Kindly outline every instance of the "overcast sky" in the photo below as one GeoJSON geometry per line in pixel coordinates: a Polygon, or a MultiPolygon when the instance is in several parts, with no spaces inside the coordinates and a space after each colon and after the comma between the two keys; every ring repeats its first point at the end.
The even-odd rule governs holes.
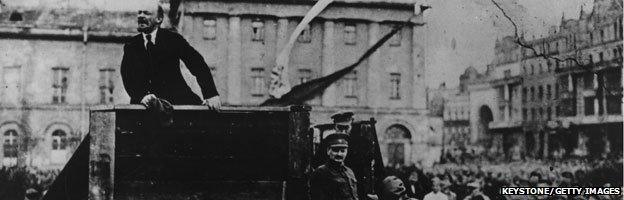
{"type": "MultiPolygon", "coordinates": [[[[427,70],[426,77],[428,86],[437,88],[440,83],[445,82],[449,88],[457,85],[459,76],[467,66],[473,66],[481,72],[485,70],[486,65],[493,60],[493,49],[495,40],[504,36],[513,34],[513,28],[509,22],[490,0],[413,0],[415,2],[428,2],[433,8],[429,10],[426,20],[427,24],[427,43],[426,56],[427,70]],[[455,42],[455,48],[452,48],[453,38],[455,42]]],[[[525,32],[529,39],[533,34],[538,38],[540,34],[544,34],[550,26],[559,24],[562,14],[565,13],[566,19],[578,18],[581,6],[587,11],[591,11],[593,0],[496,0],[518,24],[521,32],[525,32]]],[[[69,5],[80,7],[96,7],[109,10],[127,10],[146,0],[10,0],[2,0],[8,5],[23,5],[36,6],[44,4],[48,6],[64,7],[69,5]]],[[[412,0],[384,0],[406,2],[412,0]]]]}
{"type": "MultiPolygon", "coordinates": [[[[514,33],[512,25],[493,4],[490,0],[446,0],[442,1],[430,1],[433,8],[426,19],[428,23],[427,62],[427,86],[437,88],[441,82],[446,82],[448,87],[456,86],[459,82],[458,78],[465,68],[472,65],[481,72],[485,71],[486,65],[493,61],[493,51],[495,40],[514,33]],[[456,40],[455,49],[452,49],[452,39],[456,40]]],[[[578,17],[581,6],[587,11],[591,11],[593,0],[588,0],[497,0],[507,12],[520,26],[520,31],[526,32],[527,38],[547,33],[549,26],[558,25],[564,12],[566,19],[578,17]]]]}

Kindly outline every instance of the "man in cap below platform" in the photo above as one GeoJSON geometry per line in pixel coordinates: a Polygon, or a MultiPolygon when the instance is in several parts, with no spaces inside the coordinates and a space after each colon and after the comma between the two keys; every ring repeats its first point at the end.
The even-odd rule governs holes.
{"type": "Polygon", "coordinates": [[[338,133],[350,134],[352,129],[352,124],[354,120],[353,115],[354,117],[354,113],[351,111],[346,110],[342,110],[335,113],[331,116],[331,120],[332,119],[335,126],[335,130],[337,134],[338,133]]]}
{"type": "Polygon", "coordinates": [[[344,161],[347,155],[349,143],[349,136],[345,134],[331,134],[324,139],[327,149],[328,158],[325,164],[321,165],[312,173],[310,181],[312,200],[358,200],[357,186],[357,182],[353,171],[348,167],[344,165],[344,161]]]}

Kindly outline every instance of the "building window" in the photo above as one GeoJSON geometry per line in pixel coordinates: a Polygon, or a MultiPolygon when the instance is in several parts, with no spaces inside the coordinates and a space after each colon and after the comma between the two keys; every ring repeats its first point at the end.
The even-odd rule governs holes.
{"type": "Polygon", "coordinates": [[[552,62],[551,61],[547,61],[547,72],[551,72],[552,70],[552,62]]]}
{"type": "Polygon", "coordinates": [[[65,131],[58,129],[60,130],[55,130],[52,134],[52,150],[63,150],[67,149],[68,144],[67,135],[65,131]]]}
{"type": "Polygon", "coordinates": [[[391,73],[390,76],[391,90],[390,99],[400,99],[400,92],[401,74],[399,73],[391,73]]]}
{"type": "Polygon", "coordinates": [[[539,110],[539,115],[538,118],[539,116],[538,120],[543,120],[544,118],[544,109],[540,107],[538,110],[539,110]]]}
{"type": "Polygon", "coordinates": [[[593,73],[589,72],[587,72],[583,74],[583,77],[584,89],[589,89],[593,88],[593,80],[594,76],[593,73]]]}
{"type": "Polygon", "coordinates": [[[402,33],[400,29],[399,31],[390,38],[389,45],[392,46],[396,47],[401,45],[402,35],[402,33]]]}
{"type": "Polygon", "coordinates": [[[552,118],[552,111],[551,107],[548,107],[547,110],[547,114],[546,112],[547,116],[547,120],[551,120],[552,118]]]}
{"type": "Polygon", "coordinates": [[[251,24],[252,26],[252,41],[255,41],[260,42],[264,41],[264,30],[265,26],[264,21],[263,21],[259,19],[254,19],[251,24]]]}
{"type": "Polygon", "coordinates": [[[309,81],[312,77],[312,73],[311,69],[299,69],[299,84],[302,84],[309,81]]]}
{"type": "Polygon", "coordinates": [[[606,71],[603,76],[604,88],[606,99],[606,110],[607,114],[621,114],[622,112],[621,108],[622,100],[621,102],[622,96],[622,85],[621,68],[619,69],[613,69],[606,71]]]}
{"type": "Polygon", "coordinates": [[[539,101],[543,100],[544,90],[543,86],[539,86],[538,89],[538,99],[539,101]]]}
{"type": "Polygon", "coordinates": [[[397,165],[401,166],[405,164],[406,158],[407,153],[409,158],[409,152],[406,148],[410,143],[411,135],[408,129],[401,125],[392,125],[387,129],[385,133],[387,144],[388,162],[388,166],[397,166],[397,165]]]}
{"type": "Polygon", "coordinates": [[[535,65],[531,65],[531,69],[530,74],[533,75],[535,71],[534,66],[535,65]]]}
{"type": "Polygon", "coordinates": [[[556,84],[554,87],[555,92],[554,90],[554,98],[552,99],[558,99],[559,95],[559,88],[556,84]]]}
{"type": "Polygon", "coordinates": [[[620,95],[610,95],[606,97],[606,106],[607,114],[621,114],[622,112],[621,106],[622,102],[621,100],[622,98],[621,92],[620,95]]]}
{"type": "Polygon", "coordinates": [[[593,35],[594,34],[590,32],[589,35],[590,41],[589,39],[590,44],[593,44],[594,40],[593,35]]]}
{"type": "Polygon", "coordinates": [[[9,17],[9,21],[14,22],[16,22],[23,21],[23,17],[21,12],[17,11],[13,11],[13,13],[12,11],[9,17]]]}
{"type": "Polygon", "coordinates": [[[505,119],[505,106],[499,106],[499,119],[500,121],[504,121],[505,119]]]}
{"type": "Polygon", "coordinates": [[[599,54],[599,61],[597,62],[601,62],[604,61],[604,54],[605,53],[601,52],[599,54]]]}
{"type": "Polygon", "coordinates": [[[251,69],[252,73],[252,77],[251,75],[252,83],[252,90],[251,92],[253,97],[263,97],[265,93],[266,86],[265,85],[264,72],[264,68],[253,68],[251,69]]]}
{"type": "Polygon", "coordinates": [[[549,85],[546,85],[546,99],[549,100],[552,98],[552,90],[551,92],[552,88],[551,85],[547,84],[549,85]]]}
{"type": "Polygon", "coordinates": [[[358,72],[354,71],[344,76],[344,94],[346,98],[356,98],[357,96],[357,73],[358,72]]]}
{"type": "Polygon", "coordinates": [[[595,111],[594,113],[594,97],[585,97],[584,100],[584,112],[586,116],[593,115],[594,115],[595,111]]]}
{"type": "Polygon", "coordinates": [[[531,108],[530,113],[531,111],[531,121],[535,121],[536,119],[536,112],[535,108],[531,108]]]}
{"type": "Polygon", "coordinates": [[[530,88],[531,97],[531,101],[535,101],[535,88],[533,87],[530,88]]]}
{"type": "Polygon", "coordinates": [[[0,69],[2,71],[2,75],[0,78],[0,102],[10,104],[17,105],[22,102],[21,87],[21,66],[7,66],[0,69]]]}
{"type": "Polygon", "coordinates": [[[12,129],[5,131],[3,135],[3,147],[4,157],[7,158],[17,158],[18,154],[18,145],[17,141],[18,135],[16,130],[12,129]]]}
{"type": "Polygon", "coordinates": [[[504,77],[507,78],[511,77],[511,70],[509,69],[507,70],[505,70],[504,73],[504,77]]]}
{"type": "Polygon", "coordinates": [[[548,54],[550,51],[550,46],[547,42],[545,45],[545,54],[548,54]]]}
{"type": "Polygon", "coordinates": [[[345,44],[350,45],[355,45],[356,43],[356,28],[355,24],[346,24],[344,28],[344,36],[345,44]]]}
{"type": "Polygon", "coordinates": [[[109,68],[105,68],[107,69],[100,69],[99,89],[100,91],[100,103],[105,104],[113,103],[114,101],[113,95],[114,85],[114,79],[115,69],[109,68]]]}
{"type": "Polygon", "coordinates": [[[523,108],[522,111],[522,118],[525,122],[527,120],[528,112],[529,111],[525,108],[523,108]]]}
{"type": "Polygon", "coordinates": [[[217,24],[216,19],[212,18],[208,18],[203,20],[203,38],[207,40],[215,40],[216,38],[217,24]]]}
{"type": "Polygon", "coordinates": [[[297,40],[300,43],[309,43],[311,42],[312,32],[311,34],[311,29],[309,25],[306,25],[303,30],[298,37],[297,40]]]}
{"type": "Polygon", "coordinates": [[[53,95],[52,102],[55,103],[66,103],[66,98],[68,86],[68,74],[69,68],[63,67],[56,67],[52,69],[53,71],[53,86],[52,84],[53,91],[53,95]]]}
{"type": "Polygon", "coordinates": [[[526,102],[527,100],[527,88],[525,87],[523,87],[522,92],[522,102],[526,102]]]}

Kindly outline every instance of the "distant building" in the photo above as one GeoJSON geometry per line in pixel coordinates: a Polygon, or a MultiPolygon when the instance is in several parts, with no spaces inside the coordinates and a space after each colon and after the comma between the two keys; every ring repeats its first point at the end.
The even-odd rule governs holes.
{"type": "Polygon", "coordinates": [[[526,156],[539,158],[569,156],[599,156],[614,155],[622,150],[622,112],[621,108],[622,90],[622,13],[621,0],[595,0],[592,13],[585,13],[582,9],[579,19],[562,20],[560,25],[551,28],[548,36],[530,40],[519,38],[522,44],[531,48],[520,47],[514,37],[506,37],[495,43],[495,59],[488,68],[487,83],[473,83],[468,86],[471,96],[471,104],[482,104],[482,113],[471,116],[471,124],[482,124],[487,128],[482,131],[486,137],[486,148],[490,153],[504,155],[509,159],[519,159],[526,156]],[[487,113],[491,113],[492,121],[485,123],[477,123],[489,117],[487,113]]]}
{"type": "Polygon", "coordinates": [[[0,115],[0,134],[2,145],[0,156],[3,165],[30,165],[45,168],[61,168],[88,131],[89,107],[95,105],[128,102],[118,74],[120,59],[123,53],[122,45],[126,38],[135,33],[135,13],[93,12],[80,12],[73,10],[47,9],[4,8],[0,15],[0,115]]]}
{"type": "Polygon", "coordinates": [[[443,83],[436,89],[427,89],[427,107],[430,116],[439,117],[443,117],[444,107],[446,103],[451,97],[456,95],[460,91],[456,88],[447,88],[445,83],[443,83]]]}
{"type": "MultiPolygon", "coordinates": [[[[99,104],[128,103],[129,99],[123,89],[119,73],[123,43],[128,37],[136,34],[135,12],[109,12],[73,9],[22,8],[3,7],[0,17],[0,50],[7,53],[0,54],[1,70],[0,128],[3,150],[0,157],[5,165],[32,165],[47,168],[61,168],[88,130],[88,107],[99,104]]],[[[268,85],[276,54],[305,13],[313,5],[313,1],[184,1],[180,7],[181,19],[177,26],[180,33],[203,55],[211,69],[222,100],[226,106],[251,106],[259,104],[268,98],[268,85]]],[[[385,163],[404,165],[413,162],[422,146],[431,144],[425,136],[432,134],[426,115],[426,97],[424,79],[424,55],[425,51],[422,22],[420,18],[411,22],[352,73],[346,76],[318,97],[308,102],[313,108],[310,121],[316,124],[329,122],[331,113],[341,109],[355,110],[357,120],[375,117],[385,163]]],[[[365,2],[335,1],[311,23],[298,38],[291,54],[289,80],[294,85],[327,75],[352,63],[397,23],[405,23],[414,13],[414,5],[402,2],[380,1],[365,2]]],[[[199,89],[194,81],[187,81],[198,94],[199,89]]],[[[193,79],[186,70],[184,78],[193,79]]]]}
{"type": "Polygon", "coordinates": [[[555,97],[560,102],[556,108],[557,120],[549,123],[547,127],[553,129],[554,137],[548,142],[549,152],[560,151],[567,155],[587,155],[596,157],[600,156],[622,154],[622,39],[622,0],[595,0],[593,9],[591,13],[586,13],[582,10],[578,20],[562,20],[558,33],[552,36],[550,50],[545,47],[548,51],[565,58],[572,58],[579,62],[568,61],[555,66],[556,76],[555,97]],[[552,49],[552,43],[560,43],[559,49],[552,49]]]}

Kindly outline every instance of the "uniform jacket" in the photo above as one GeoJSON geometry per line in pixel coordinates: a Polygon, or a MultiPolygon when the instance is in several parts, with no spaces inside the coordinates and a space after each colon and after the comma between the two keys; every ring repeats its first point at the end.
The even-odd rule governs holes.
{"type": "Polygon", "coordinates": [[[344,165],[337,165],[325,164],[320,166],[312,173],[310,181],[311,193],[311,200],[357,200],[357,181],[352,170],[344,165]]]}
{"type": "Polygon", "coordinates": [[[146,95],[151,93],[176,105],[187,104],[185,105],[201,104],[202,100],[198,95],[194,93],[186,83],[180,71],[180,59],[184,62],[186,66],[195,77],[201,89],[202,94],[205,99],[218,95],[210,70],[203,58],[182,36],[174,32],[164,29],[157,29],[155,46],[152,52],[152,56],[148,56],[148,53],[144,45],[144,40],[141,34],[134,36],[124,47],[124,53],[121,65],[121,73],[124,86],[131,99],[130,104],[139,104],[142,98],[146,95]]]}

